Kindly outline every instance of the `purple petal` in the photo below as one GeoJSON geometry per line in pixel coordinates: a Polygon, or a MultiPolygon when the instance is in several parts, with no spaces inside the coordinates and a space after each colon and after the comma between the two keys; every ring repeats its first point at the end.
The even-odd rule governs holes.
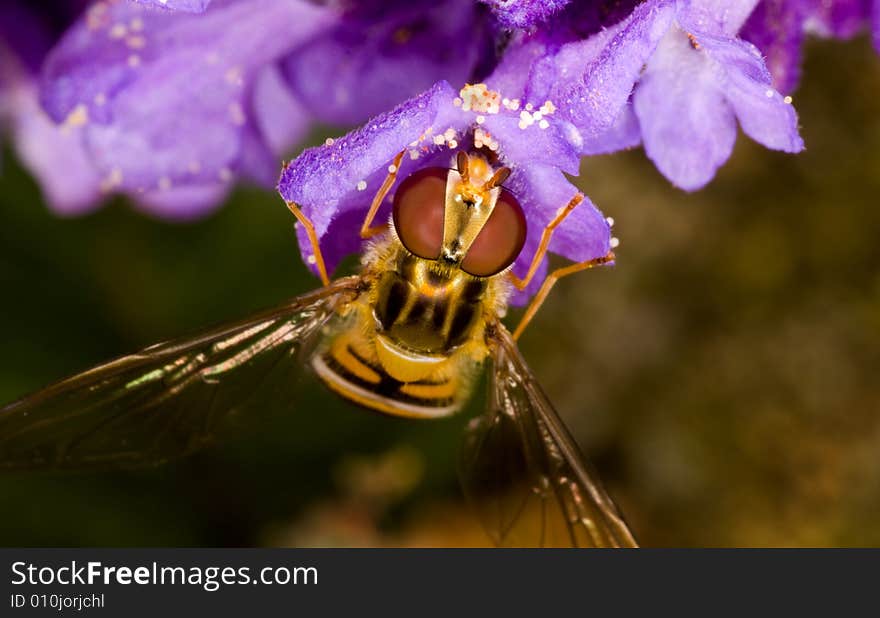
{"type": "Polygon", "coordinates": [[[871,24],[872,38],[874,46],[878,53],[880,53],[880,1],[874,0],[872,10],[872,17],[871,24]]]}
{"type": "Polygon", "coordinates": [[[683,7],[679,12],[681,18],[685,19],[696,28],[703,32],[711,32],[734,37],[740,30],[760,0],[690,0],[683,3],[683,7]]]}
{"type": "Polygon", "coordinates": [[[536,38],[525,40],[517,40],[511,43],[505,52],[499,64],[486,80],[489,87],[501,93],[508,99],[546,98],[550,97],[551,87],[542,87],[535,82],[545,76],[552,83],[556,78],[556,69],[552,65],[541,70],[536,70],[536,64],[543,62],[552,62],[552,56],[544,42],[536,38]]]}
{"type": "Polygon", "coordinates": [[[870,14],[869,2],[876,4],[876,0],[811,0],[810,14],[807,24],[808,29],[824,36],[847,39],[852,37],[861,32],[865,26],[870,14]]]}
{"type": "Polygon", "coordinates": [[[804,40],[804,22],[806,17],[803,2],[788,0],[763,0],[751,15],[741,32],[742,38],[754,44],[764,55],[766,64],[773,78],[772,87],[784,94],[789,94],[796,88],[800,78],[802,59],[802,48],[804,40]]]}
{"type": "Polygon", "coordinates": [[[771,86],[772,79],[758,50],[751,44],[738,39],[724,39],[701,34],[698,38],[699,44],[719,67],[718,84],[735,113],[744,132],[757,142],[769,148],[794,153],[803,151],[804,145],[799,133],[797,115],[790,102],[771,86]]]}
{"type": "Polygon", "coordinates": [[[666,0],[649,0],[636,8],[587,69],[583,80],[572,80],[572,86],[561,92],[556,103],[564,114],[577,126],[586,142],[603,134],[616,122],[628,100],[634,84],[641,74],[644,64],[652,55],[658,43],[669,28],[673,17],[673,2],[666,0]]]}
{"type": "Polygon", "coordinates": [[[734,115],[717,84],[718,68],[707,55],[692,48],[685,32],[676,26],[672,28],[660,44],[655,55],[648,64],[634,95],[634,108],[640,124],[645,151],[661,172],[674,184],[686,190],[696,190],[708,183],[718,168],[730,157],[736,137],[736,123],[734,115]]]}
{"type": "Polygon", "coordinates": [[[138,209],[159,218],[183,222],[191,221],[203,217],[216,209],[226,196],[230,188],[228,183],[202,186],[193,185],[182,187],[176,187],[166,190],[159,190],[141,193],[136,196],[135,203],[138,209]]]}
{"type": "Polygon", "coordinates": [[[288,152],[305,137],[311,124],[311,117],[289,89],[278,68],[274,65],[269,65],[260,71],[255,79],[251,104],[255,124],[265,142],[274,154],[282,155],[288,152]]]}
{"type": "MultiPolygon", "coordinates": [[[[15,1],[5,0],[0,7],[0,62],[14,62],[20,64],[20,68],[28,72],[36,72],[52,42],[50,29],[46,23],[39,18],[39,13],[32,10],[28,10],[25,5],[15,1]]],[[[5,69],[0,67],[0,86],[3,85],[5,69]]]]}
{"type": "Polygon", "coordinates": [[[589,140],[585,140],[581,149],[581,155],[596,155],[612,153],[617,151],[637,147],[641,142],[641,130],[632,105],[628,104],[621,112],[614,124],[605,132],[589,140]]]}
{"type": "Polygon", "coordinates": [[[294,91],[317,118],[332,124],[354,124],[362,122],[431,87],[437,81],[443,80],[462,85],[472,73],[482,47],[482,34],[473,0],[444,0],[431,3],[404,3],[384,11],[348,16],[331,32],[294,50],[285,61],[285,72],[294,91]]]}
{"type": "Polygon", "coordinates": [[[576,128],[565,120],[554,118],[554,114],[543,115],[539,110],[542,104],[537,102],[529,110],[521,109],[522,116],[505,113],[486,115],[481,127],[495,140],[500,144],[499,152],[503,161],[510,165],[521,165],[542,164],[551,165],[573,174],[577,174],[580,160],[581,138],[576,128]],[[542,117],[535,122],[533,115],[537,111],[542,117]]]}
{"type": "Polygon", "coordinates": [[[111,187],[140,193],[182,186],[225,185],[239,169],[270,182],[275,165],[265,144],[255,146],[257,132],[251,117],[250,96],[255,78],[264,66],[304,39],[327,27],[331,15],[303,1],[243,0],[215,5],[203,15],[189,16],[146,10],[132,3],[96,4],[51,54],[45,71],[43,103],[57,120],[66,118],[68,124],[85,125],[87,144],[111,187]],[[262,160],[263,170],[245,169],[249,163],[262,160]]]}
{"type": "MultiPolygon", "coordinates": [[[[333,270],[338,261],[359,244],[357,234],[358,226],[340,229],[354,240],[329,238],[328,229],[335,218],[352,211],[362,219],[374,195],[387,175],[389,165],[399,152],[407,150],[400,167],[399,178],[405,177],[414,170],[424,166],[432,158],[442,165],[449,165],[452,152],[447,146],[436,145],[432,138],[449,130],[459,134],[469,126],[469,118],[452,104],[457,94],[447,82],[439,82],[428,91],[371,120],[363,127],[323,146],[306,150],[285,169],[279,182],[279,191],[285,200],[296,202],[311,220],[322,243],[322,249],[329,270],[333,270]]],[[[308,242],[301,242],[300,247],[306,262],[310,263],[311,248],[308,242]]]]}
{"type": "Polygon", "coordinates": [[[11,117],[11,131],[16,150],[23,165],[37,178],[47,203],[55,213],[66,216],[79,215],[95,210],[100,201],[99,176],[82,144],[81,128],[59,127],[47,116],[40,106],[34,85],[22,86],[16,90],[11,117]]]}
{"type": "MultiPolygon", "coordinates": [[[[532,261],[544,230],[560,209],[568,204],[578,191],[557,168],[545,165],[535,165],[514,172],[507,184],[524,208],[528,225],[526,243],[512,269],[519,278],[525,275],[532,261]]],[[[610,251],[610,228],[602,215],[588,199],[584,198],[555,231],[549,247],[550,251],[577,262],[604,256],[610,251]]],[[[546,257],[542,267],[523,294],[516,294],[510,301],[515,305],[521,304],[535,293],[542,283],[546,269],[546,257]]]]}
{"type": "Polygon", "coordinates": [[[206,10],[212,0],[133,0],[144,5],[161,8],[173,11],[177,11],[193,13],[200,13],[206,10]]]}
{"type": "Polygon", "coordinates": [[[509,28],[527,29],[544,22],[564,8],[572,0],[480,0],[489,5],[502,26],[509,28]]]}

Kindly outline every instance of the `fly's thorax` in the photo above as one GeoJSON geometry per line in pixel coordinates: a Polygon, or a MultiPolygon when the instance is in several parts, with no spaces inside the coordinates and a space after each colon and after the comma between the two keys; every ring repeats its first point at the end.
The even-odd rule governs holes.
{"type": "Polygon", "coordinates": [[[373,308],[378,335],[387,338],[390,342],[418,353],[433,354],[446,354],[476,337],[481,337],[487,301],[490,297],[490,279],[471,276],[456,268],[448,268],[436,261],[423,259],[401,250],[390,260],[393,264],[381,273],[376,283],[373,308]]]}

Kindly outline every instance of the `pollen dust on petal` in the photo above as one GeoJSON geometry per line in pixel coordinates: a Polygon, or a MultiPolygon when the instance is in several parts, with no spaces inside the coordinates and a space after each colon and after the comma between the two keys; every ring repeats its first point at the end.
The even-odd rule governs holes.
{"type": "Polygon", "coordinates": [[[483,82],[477,84],[467,84],[460,91],[460,96],[454,100],[454,103],[464,111],[471,111],[490,114],[499,114],[502,98],[500,93],[489,89],[483,82]]]}

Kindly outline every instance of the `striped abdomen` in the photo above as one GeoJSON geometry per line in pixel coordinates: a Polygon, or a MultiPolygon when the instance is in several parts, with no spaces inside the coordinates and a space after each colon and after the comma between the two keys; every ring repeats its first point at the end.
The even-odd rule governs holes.
{"type": "Polygon", "coordinates": [[[350,329],[338,335],[312,359],[312,365],[318,375],[329,388],[350,401],[389,414],[422,418],[433,418],[446,416],[455,412],[460,408],[463,392],[462,379],[449,358],[438,358],[436,363],[427,374],[412,381],[404,381],[392,376],[380,361],[373,347],[375,344],[364,336],[357,324],[350,329]]]}

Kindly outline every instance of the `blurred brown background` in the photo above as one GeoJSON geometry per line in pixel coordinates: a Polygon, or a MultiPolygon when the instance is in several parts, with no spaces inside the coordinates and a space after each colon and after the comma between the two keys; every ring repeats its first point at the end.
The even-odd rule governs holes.
{"type": "MultiPolygon", "coordinates": [[[[741,136],[734,157],[707,189],[692,196],[672,189],[639,151],[586,160],[579,182],[615,224],[621,243],[617,268],[575,276],[560,284],[522,340],[522,348],[538,377],[623,508],[643,546],[880,546],[880,122],[880,61],[866,41],[811,44],[803,85],[794,95],[808,150],[797,157],[767,151],[741,136]]],[[[309,383],[289,412],[239,440],[156,470],[78,474],[21,474],[0,476],[0,545],[479,545],[488,542],[460,499],[454,467],[465,416],[437,422],[402,421],[360,411],[309,383]]],[[[144,218],[119,200],[93,216],[65,221],[48,214],[36,186],[6,150],[0,179],[1,401],[111,357],[279,302],[316,285],[298,259],[290,216],[276,196],[242,188],[216,216],[191,225],[173,225],[144,218]]]]}

